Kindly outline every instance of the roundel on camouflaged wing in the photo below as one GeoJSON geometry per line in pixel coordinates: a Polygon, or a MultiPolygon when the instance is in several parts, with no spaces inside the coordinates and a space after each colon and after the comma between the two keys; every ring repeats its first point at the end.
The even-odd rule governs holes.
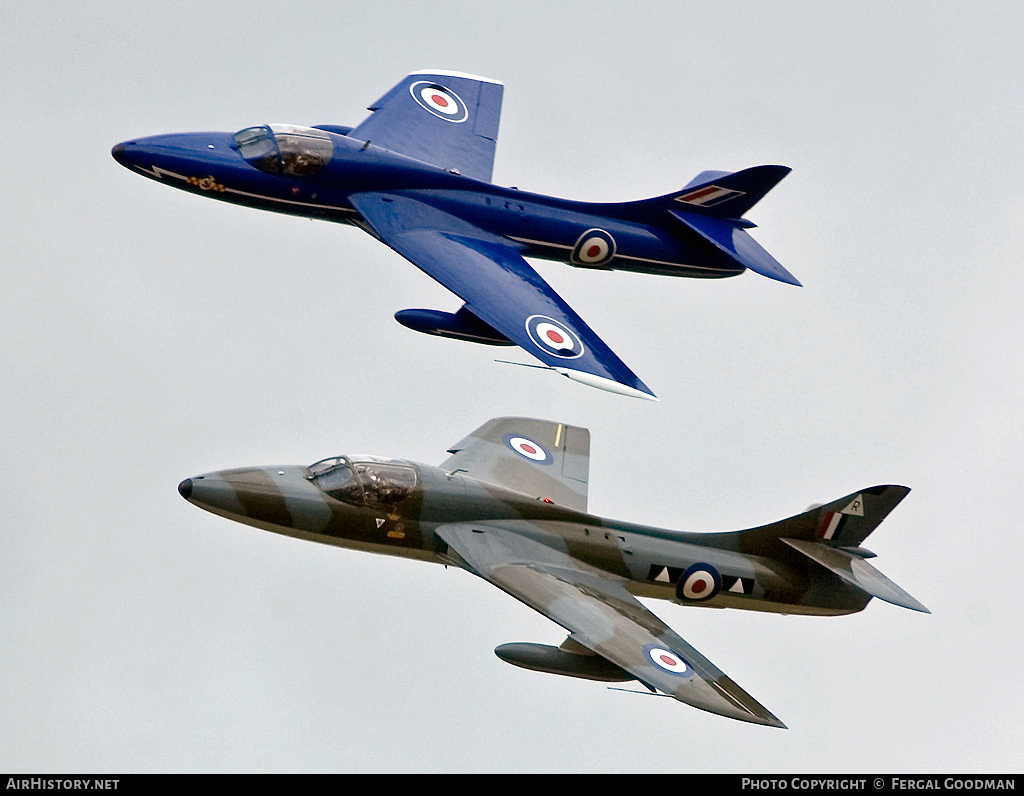
{"type": "Polygon", "coordinates": [[[531,340],[545,352],[561,358],[572,359],[580,357],[584,352],[584,347],[576,334],[563,324],[550,317],[539,315],[533,315],[526,320],[526,328],[531,340]]]}
{"type": "Polygon", "coordinates": [[[504,443],[516,453],[525,458],[538,464],[546,465],[553,463],[553,456],[541,445],[532,439],[512,433],[504,435],[504,443]]]}
{"type": "Polygon", "coordinates": [[[606,231],[599,229],[590,229],[582,234],[574,246],[570,260],[577,265],[590,266],[603,266],[614,258],[616,251],[616,245],[613,237],[606,231]]]}
{"type": "Polygon", "coordinates": [[[689,567],[680,578],[677,584],[676,593],[680,600],[693,602],[709,600],[718,594],[721,589],[722,583],[721,576],[715,568],[705,563],[698,563],[689,567]]]}
{"type": "Polygon", "coordinates": [[[414,82],[410,87],[410,92],[415,101],[423,108],[439,118],[456,123],[464,122],[468,117],[468,108],[459,96],[453,91],[439,84],[428,81],[414,82]]]}
{"type": "Polygon", "coordinates": [[[683,658],[667,648],[654,644],[648,644],[643,648],[649,659],[653,664],[664,671],[683,677],[693,677],[696,673],[683,658]]]}

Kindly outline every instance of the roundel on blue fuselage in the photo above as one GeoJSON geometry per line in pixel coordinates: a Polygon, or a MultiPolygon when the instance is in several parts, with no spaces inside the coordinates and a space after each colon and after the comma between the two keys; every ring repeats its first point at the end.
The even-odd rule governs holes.
{"type": "Polygon", "coordinates": [[[573,264],[592,267],[604,266],[614,258],[616,251],[616,243],[610,233],[600,229],[589,229],[581,235],[574,246],[571,256],[571,260],[573,264]]]}

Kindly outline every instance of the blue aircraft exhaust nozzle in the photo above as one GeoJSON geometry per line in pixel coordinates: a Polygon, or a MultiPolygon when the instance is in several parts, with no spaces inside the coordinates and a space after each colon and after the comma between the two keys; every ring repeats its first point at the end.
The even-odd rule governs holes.
{"type": "Polygon", "coordinates": [[[454,314],[441,311],[425,309],[408,309],[397,312],[394,317],[402,325],[413,330],[428,334],[490,345],[512,346],[516,344],[464,307],[454,314]]]}

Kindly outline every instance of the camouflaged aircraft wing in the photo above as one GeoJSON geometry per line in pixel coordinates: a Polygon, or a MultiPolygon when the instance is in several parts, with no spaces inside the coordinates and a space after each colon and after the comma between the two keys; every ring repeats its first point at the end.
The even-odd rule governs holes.
{"type": "Polygon", "coordinates": [[[549,421],[526,418],[505,417],[492,419],[449,449],[450,457],[440,466],[447,472],[460,471],[472,478],[541,499],[548,498],[555,504],[583,512],[587,511],[590,435],[588,429],[549,421]]]}
{"type": "Polygon", "coordinates": [[[782,728],[786,726],[633,597],[616,579],[554,548],[495,523],[443,525],[435,530],[473,573],[485,579],[568,630],[574,640],[630,673],[645,685],[701,710],[752,723],[782,728]]]}

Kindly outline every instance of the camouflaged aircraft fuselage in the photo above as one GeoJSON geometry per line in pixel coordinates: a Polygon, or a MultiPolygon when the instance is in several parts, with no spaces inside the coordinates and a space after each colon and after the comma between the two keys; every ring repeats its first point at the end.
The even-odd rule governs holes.
{"type": "Polygon", "coordinates": [[[447,543],[434,532],[437,527],[455,523],[494,522],[629,582],[628,588],[635,595],[710,606],[806,614],[834,615],[862,611],[871,596],[853,587],[836,583],[833,575],[778,540],[750,541],[738,533],[690,533],[661,529],[593,516],[428,465],[403,461],[398,465],[415,472],[416,486],[395,502],[345,501],[320,489],[309,468],[293,466],[233,469],[205,474],[183,482],[180,492],[194,503],[222,516],[265,530],[331,545],[452,565],[457,562],[447,543]],[[706,602],[679,600],[675,592],[679,574],[700,561],[713,565],[727,586],[706,602]]]}

